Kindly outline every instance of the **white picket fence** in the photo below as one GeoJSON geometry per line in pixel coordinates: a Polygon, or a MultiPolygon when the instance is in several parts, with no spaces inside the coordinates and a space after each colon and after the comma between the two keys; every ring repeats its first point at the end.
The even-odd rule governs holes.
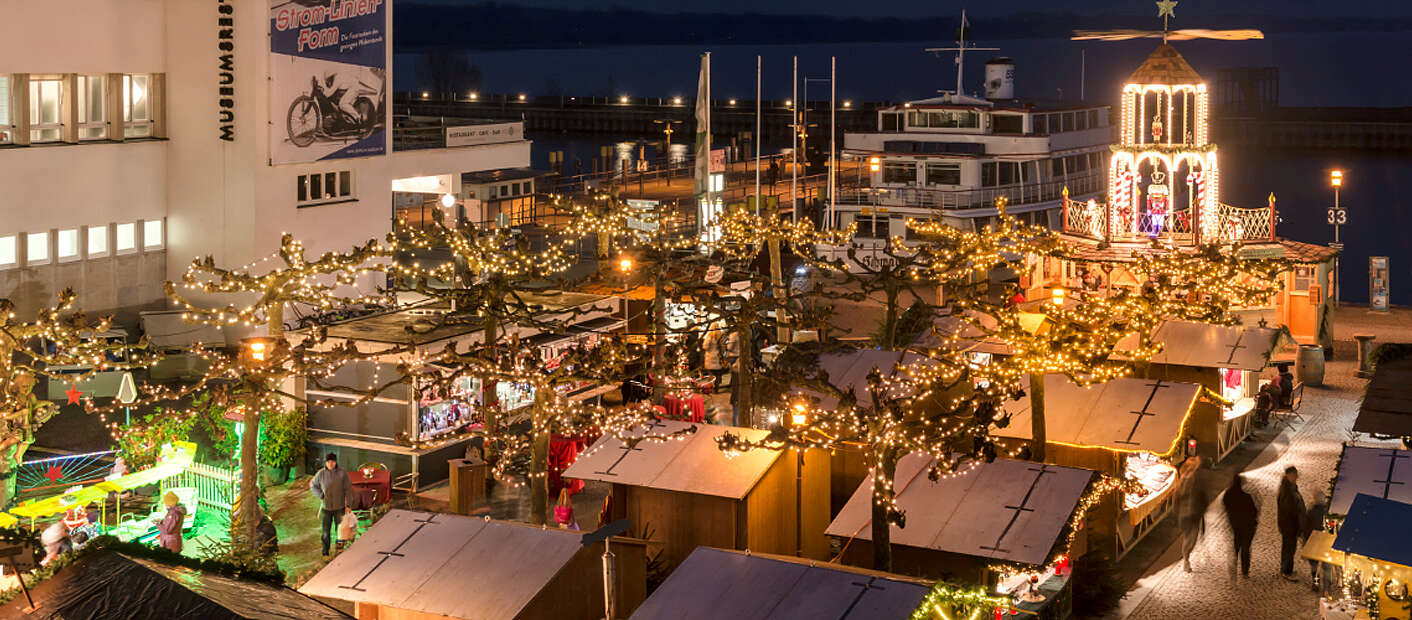
{"type": "Polygon", "coordinates": [[[240,468],[224,468],[194,461],[186,470],[179,474],[168,478],[160,485],[164,493],[168,488],[185,487],[192,487],[196,489],[196,509],[206,508],[214,511],[218,514],[229,514],[238,494],[240,475],[240,468]]]}

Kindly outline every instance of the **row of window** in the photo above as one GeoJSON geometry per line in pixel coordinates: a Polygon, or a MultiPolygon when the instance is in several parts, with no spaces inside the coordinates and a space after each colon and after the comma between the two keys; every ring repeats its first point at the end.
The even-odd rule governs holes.
{"type": "Polygon", "coordinates": [[[314,173],[296,176],[296,206],[307,206],[355,199],[353,176],[352,170],[314,173]]]}
{"type": "MultiPolygon", "coordinates": [[[[961,185],[960,165],[955,163],[925,163],[925,186],[961,185]]],[[[917,184],[918,165],[912,162],[903,162],[889,161],[883,165],[883,183],[913,185],[917,184]]]]}
{"type": "MultiPolygon", "coordinates": [[[[927,187],[956,186],[962,184],[960,163],[898,161],[885,161],[882,168],[882,183],[892,185],[918,186],[919,167],[924,170],[923,185],[927,187]]],[[[1040,164],[1043,160],[1021,161],[981,162],[981,187],[992,187],[1040,181],[1040,164]]],[[[1068,176],[1102,168],[1104,155],[1100,152],[1091,152],[1050,159],[1050,179],[1062,179],[1068,176]]]]}
{"type": "MultiPolygon", "coordinates": [[[[899,131],[916,128],[942,128],[975,129],[981,126],[980,114],[968,111],[946,111],[910,110],[905,113],[901,112],[885,112],[880,114],[880,131],[899,131]]],[[[1031,114],[1032,128],[1030,134],[1053,134],[1102,127],[1098,109],[1065,112],[1031,114]]],[[[990,118],[991,132],[998,134],[1024,134],[1024,116],[1019,114],[991,114],[990,118]]]]}
{"type": "Polygon", "coordinates": [[[1032,118],[1033,129],[1032,133],[1041,134],[1050,134],[1074,131],[1080,131],[1100,127],[1099,112],[1096,108],[1092,110],[1043,114],[1035,114],[1032,118]]]}
{"type": "Polygon", "coordinates": [[[0,143],[14,142],[13,128],[21,123],[12,115],[12,105],[18,105],[11,95],[27,96],[29,141],[33,144],[60,142],[64,140],[64,127],[71,124],[76,127],[77,141],[109,140],[109,121],[121,119],[124,138],[152,137],[154,124],[153,78],[150,74],[95,75],[29,74],[28,79],[28,93],[12,93],[12,84],[16,82],[11,75],[0,75],[0,143]],[[109,92],[121,92],[120,103],[112,104],[109,92]],[[75,105],[71,108],[65,105],[71,95],[75,105]],[[72,87],[76,92],[65,92],[72,87]]]}
{"type": "Polygon", "coordinates": [[[160,250],[165,247],[163,220],[146,220],[118,224],[78,227],[39,232],[0,234],[0,270],[22,266],[37,266],[56,262],[65,262],[134,253],[140,249],[144,251],[160,250]]]}
{"type": "MultiPolygon", "coordinates": [[[[487,200],[492,200],[509,198],[521,196],[528,196],[533,194],[533,188],[532,181],[526,179],[526,181],[515,183],[508,183],[488,186],[488,195],[484,198],[487,200]]],[[[476,191],[473,189],[467,192],[467,198],[477,198],[476,191]]]]}

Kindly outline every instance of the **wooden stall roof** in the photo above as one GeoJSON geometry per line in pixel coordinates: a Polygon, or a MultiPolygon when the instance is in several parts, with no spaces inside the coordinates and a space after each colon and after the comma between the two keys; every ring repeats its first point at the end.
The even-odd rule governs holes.
{"type": "Polygon", "coordinates": [[[1394,361],[1384,361],[1377,364],[1373,376],[1366,389],[1353,430],[1359,432],[1403,436],[1412,435],[1412,359],[1401,359],[1394,361]]]}
{"type": "MultiPolygon", "coordinates": [[[[460,338],[479,331],[480,324],[460,324],[431,328],[439,313],[450,308],[446,302],[428,301],[408,307],[352,319],[328,326],[327,333],[330,338],[335,338],[391,344],[409,343],[423,345],[460,338]]],[[[541,307],[548,314],[567,311],[573,308],[601,308],[605,312],[616,311],[618,302],[609,296],[567,291],[547,290],[541,293],[521,293],[517,295],[526,303],[541,307]]]]}
{"type": "Polygon", "coordinates": [[[742,618],[765,620],[799,620],[825,618],[844,620],[907,619],[919,607],[932,587],[930,582],[878,572],[794,558],[698,547],[631,616],[632,620],[742,618]]]}
{"type": "MultiPolygon", "coordinates": [[[[989,353],[997,355],[1010,355],[1010,347],[1002,341],[984,337],[983,332],[974,325],[960,317],[954,315],[938,316],[933,322],[932,329],[928,329],[920,335],[915,343],[917,347],[934,348],[943,345],[943,337],[955,336],[961,339],[957,343],[961,348],[978,353],[989,353]]],[[[995,323],[994,319],[986,315],[977,315],[982,324],[991,325],[995,323]]]]}
{"type": "Polygon", "coordinates": [[[727,431],[757,441],[769,433],[764,430],[666,420],[658,420],[652,428],[639,427],[633,437],[664,436],[691,427],[697,428],[694,433],[664,441],[647,439],[630,448],[624,442],[609,436],[602,437],[587,450],[563,473],[565,477],[736,499],[742,499],[750,492],[780,455],[778,450],[751,450],[730,458],[717,447],[716,438],[727,431]]]}
{"type": "Polygon", "coordinates": [[[1412,452],[1400,449],[1384,447],[1344,446],[1328,510],[1330,514],[1346,515],[1356,495],[1362,494],[1412,504],[1412,452]]]}
{"type": "Polygon", "coordinates": [[[1332,545],[1334,550],[1350,553],[1401,566],[1412,566],[1412,536],[1407,535],[1407,525],[1412,522],[1412,504],[1359,494],[1352,502],[1347,516],[1332,545]]]}
{"type": "MultiPolygon", "coordinates": [[[[928,362],[926,357],[911,353],[873,349],[862,349],[852,351],[821,354],[818,361],[820,369],[827,373],[831,384],[844,391],[852,388],[860,403],[866,405],[871,405],[867,377],[875,367],[884,378],[894,375],[894,368],[900,363],[904,365],[928,362]]],[[[818,405],[823,408],[832,408],[838,406],[838,400],[832,396],[810,392],[819,401],[818,405]]]]}
{"type": "Polygon", "coordinates": [[[434,615],[489,620],[513,620],[581,549],[581,533],[457,515],[391,510],[298,590],[307,595],[365,603],[434,615]]]}
{"type": "MultiPolygon", "coordinates": [[[[1118,451],[1168,454],[1181,440],[1183,427],[1199,396],[1201,387],[1197,384],[1125,377],[1102,384],[1080,387],[1062,375],[1051,374],[1045,377],[1045,412],[1047,441],[1086,447],[1100,447],[1118,451]]],[[[995,430],[997,436],[1031,439],[1030,403],[1028,395],[1019,400],[1005,403],[1003,408],[1013,416],[1008,426],[995,430]]]]}
{"type": "MultiPolygon", "coordinates": [[[[1166,321],[1155,330],[1151,337],[1163,345],[1163,350],[1151,359],[1152,363],[1212,368],[1225,368],[1258,371],[1265,368],[1274,349],[1280,332],[1274,328],[1211,325],[1184,321],[1166,321]]],[[[1128,350],[1136,346],[1137,336],[1132,336],[1118,343],[1117,351],[1128,350]]]]}
{"type": "MultiPolygon", "coordinates": [[[[960,475],[931,482],[924,473],[936,460],[930,456],[914,452],[900,460],[897,466],[897,503],[909,516],[906,528],[891,527],[892,543],[991,559],[1043,565],[1049,558],[1095,472],[1085,469],[1005,459],[980,464],[960,475]]],[[[827,535],[871,540],[871,480],[864,480],[826,531],[827,535]]]]}

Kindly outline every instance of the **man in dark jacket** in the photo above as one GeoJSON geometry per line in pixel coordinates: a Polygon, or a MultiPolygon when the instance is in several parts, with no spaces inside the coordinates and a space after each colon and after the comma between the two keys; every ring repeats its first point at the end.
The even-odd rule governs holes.
{"type": "Polygon", "coordinates": [[[349,474],[339,467],[336,454],[331,452],[326,455],[325,467],[311,479],[310,488],[314,495],[321,500],[321,533],[322,555],[326,557],[330,554],[331,537],[330,532],[337,527],[343,516],[344,510],[353,504],[353,486],[349,474]]]}
{"type": "Polygon", "coordinates": [[[1235,555],[1231,567],[1232,582],[1235,582],[1235,571],[1238,563],[1242,576],[1249,578],[1251,547],[1258,520],[1258,511],[1252,496],[1243,489],[1242,474],[1237,473],[1233,478],[1224,495],[1222,502],[1232,529],[1235,555]]]}
{"type": "Polygon", "coordinates": [[[1294,575],[1293,560],[1299,538],[1303,533],[1306,520],[1306,509],[1304,501],[1297,486],[1298,472],[1294,466],[1288,466],[1281,481],[1277,497],[1277,514],[1278,526],[1281,537],[1281,560],[1280,573],[1287,581],[1296,581],[1299,579],[1294,575]]]}

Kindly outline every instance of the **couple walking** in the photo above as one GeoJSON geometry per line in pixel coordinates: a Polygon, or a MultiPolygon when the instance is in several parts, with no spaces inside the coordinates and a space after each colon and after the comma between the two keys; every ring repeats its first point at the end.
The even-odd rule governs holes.
{"type": "MultiPolygon", "coordinates": [[[[1294,557],[1298,547],[1315,528],[1315,515],[1311,515],[1297,486],[1299,474],[1297,468],[1289,465],[1282,476],[1277,496],[1277,526],[1281,536],[1280,565],[1280,576],[1291,582],[1299,581],[1294,572],[1294,557]]],[[[1238,564],[1242,576],[1249,578],[1251,549],[1258,519],[1258,511],[1254,499],[1243,487],[1243,476],[1238,473],[1233,478],[1223,497],[1223,505],[1232,528],[1235,556],[1231,565],[1231,573],[1233,582],[1238,564]]]]}

